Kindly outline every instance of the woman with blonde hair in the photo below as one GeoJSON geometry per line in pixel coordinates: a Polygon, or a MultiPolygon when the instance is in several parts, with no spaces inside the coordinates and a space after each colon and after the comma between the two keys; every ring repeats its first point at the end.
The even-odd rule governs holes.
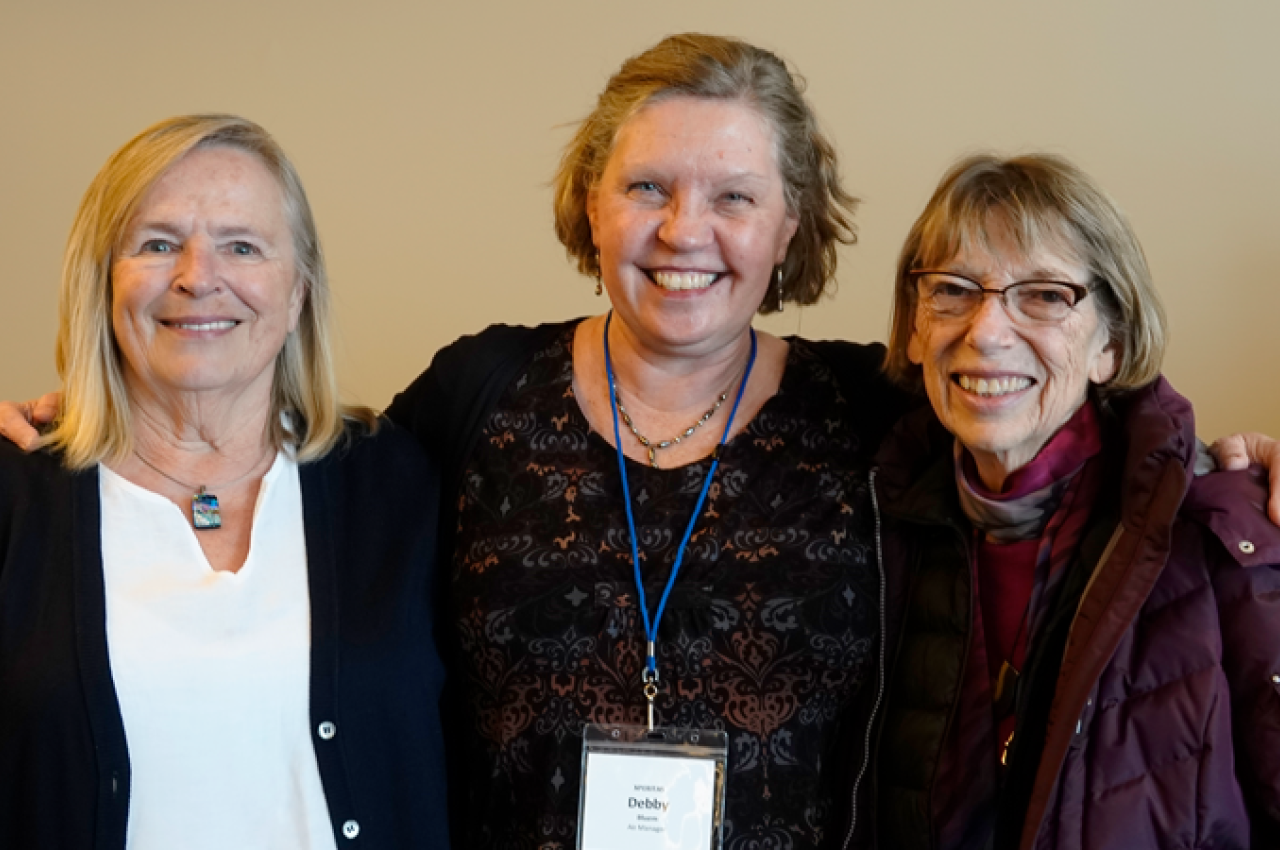
{"type": "Polygon", "coordinates": [[[6,443],[0,451],[0,811],[12,846],[78,848],[445,846],[447,840],[437,702],[443,674],[431,640],[430,580],[434,541],[435,471],[409,438],[383,426],[369,410],[339,405],[329,344],[327,279],[314,223],[299,177],[275,141],[260,126],[232,115],[171,118],[149,127],[113,155],[89,187],[77,214],[64,261],[57,352],[65,410],[41,450],[25,456],[6,443]]]}

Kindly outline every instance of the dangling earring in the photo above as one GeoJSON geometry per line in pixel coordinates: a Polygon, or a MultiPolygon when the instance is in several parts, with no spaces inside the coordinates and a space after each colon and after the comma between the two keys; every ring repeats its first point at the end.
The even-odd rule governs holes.
{"type": "Polygon", "coordinates": [[[777,312],[784,312],[784,306],[782,286],[783,278],[783,271],[781,266],[777,266],[775,270],[775,277],[777,297],[777,312]]]}
{"type": "Polygon", "coordinates": [[[600,266],[600,253],[595,251],[596,273],[596,278],[595,293],[597,297],[601,296],[603,293],[602,279],[601,278],[602,272],[600,266]]]}

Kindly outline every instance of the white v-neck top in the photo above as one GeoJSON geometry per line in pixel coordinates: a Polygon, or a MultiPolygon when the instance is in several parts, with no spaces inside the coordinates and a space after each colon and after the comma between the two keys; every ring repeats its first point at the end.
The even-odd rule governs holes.
{"type": "Polygon", "coordinates": [[[135,485],[103,466],[99,468],[108,655],[124,724],[132,777],[127,830],[128,850],[224,850],[228,848],[332,848],[336,846],[311,738],[309,709],[310,611],[300,483],[296,462],[281,452],[263,481],[254,512],[250,552],[239,573],[213,571],[198,544],[190,518],[164,497],[135,485]]]}

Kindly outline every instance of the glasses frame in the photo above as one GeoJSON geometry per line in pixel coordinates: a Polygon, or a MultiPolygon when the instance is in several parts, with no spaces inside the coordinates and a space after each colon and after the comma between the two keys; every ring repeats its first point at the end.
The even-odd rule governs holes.
{"type": "Polygon", "coordinates": [[[1054,325],[1066,320],[1066,314],[1059,320],[1045,319],[1036,319],[1016,308],[1011,308],[1007,293],[1016,287],[1028,284],[1051,284],[1068,288],[1076,297],[1070,308],[1073,312],[1093,290],[1094,286],[1053,279],[1033,278],[1013,282],[1002,288],[985,287],[979,282],[967,276],[950,270],[926,268],[912,270],[907,273],[907,277],[915,280],[917,297],[920,304],[925,305],[924,295],[918,290],[921,276],[931,274],[957,278],[973,285],[980,293],[979,303],[972,312],[963,316],[942,316],[943,318],[962,319],[977,313],[983,300],[988,295],[998,295],[1005,312],[1014,320],[1023,319],[1028,322],[1039,325],[1054,325]]]}

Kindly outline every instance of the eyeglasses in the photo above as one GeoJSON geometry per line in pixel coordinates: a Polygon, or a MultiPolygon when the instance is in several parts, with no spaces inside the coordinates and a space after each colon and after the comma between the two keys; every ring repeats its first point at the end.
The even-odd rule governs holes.
{"type": "Polygon", "coordinates": [[[951,272],[927,269],[909,271],[908,276],[916,278],[919,297],[926,308],[940,318],[953,319],[967,318],[976,313],[987,295],[998,295],[1009,316],[1016,322],[1039,324],[1054,324],[1064,321],[1082,300],[1087,297],[1092,287],[1065,281],[1043,280],[1018,281],[1000,289],[984,287],[970,278],[951,272]]]}

